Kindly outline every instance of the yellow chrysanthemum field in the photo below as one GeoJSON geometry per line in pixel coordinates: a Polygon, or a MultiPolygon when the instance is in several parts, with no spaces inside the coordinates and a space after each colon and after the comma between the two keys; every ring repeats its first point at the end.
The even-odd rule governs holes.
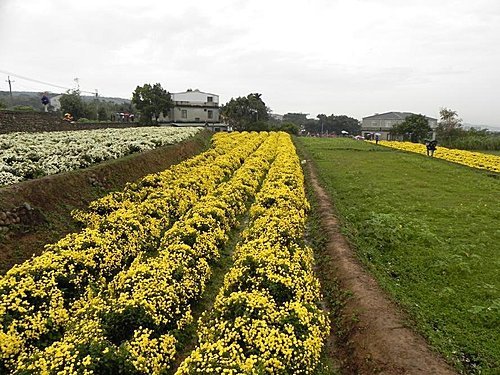
{"type": "Polygon", "coordinates": [[[177,357],[179,340],[193,321],[193,308],[205,290],[231,232],[245,216],[249,221],[233,254],[233,266],[227,274],[212,309],[204,314],[198,329],[199,345],[178,368],[178,374],[201,373],[256,373],[257,369],[272,373],[311,373],[317,365],[329,323],[320,306],[321,295],[318,281],[313,272],[313,252],[303,244],[306,213],[309,207],[305,197],[303,175],[291,138],[285,133],[248,133],[216,134],[209,150],[163,172],[147,176],[119,192],[112,193],[92,203],[87,211],[74,213],[84,229],[47,246],[44,253],[12,268],[0,280],[0,369],[7,373],[76,374],[126,373],[141,374],[159,374],[171,369],[177,357]]]}
{"type": "MultiPolygon", "coordinates": [[[[448,161],[468,166],[474,168],[483,169],[494,172],[500,173],[500,156],[487,154],[478,152],[474,152],[463,150],[446,148],[446,147],[439,146],[434,154],[434,157],[448,161]]],[[[422,144],[417,143],[393,141],[379,141],[380,145],[406,151],[422,154],[426,155],[426,146],[422,144]]]]}

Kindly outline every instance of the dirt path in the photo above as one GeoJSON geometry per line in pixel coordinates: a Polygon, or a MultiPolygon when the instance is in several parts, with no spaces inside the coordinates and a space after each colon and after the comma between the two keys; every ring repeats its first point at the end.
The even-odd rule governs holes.
{"type": "Polygon", "coordinates": [[[313,163],[307,162],[306,171],[310,178],[311,185],[317,197],[322,224],[327,240],[326,249],[334,265],[333,273],[338,280],[342,289],[350,291],[352,295],[346,302],[342,315],[348,326],[339,351],[342,363],[342,373],[350,374],[457,374],[441,357],[431,351],[423,338],[407,327],[405,316],[380,288],[374,278],[366,272],[341,232],[338,219],[334,216],[333,204],[330,197],[320,185],[313,163]]]}

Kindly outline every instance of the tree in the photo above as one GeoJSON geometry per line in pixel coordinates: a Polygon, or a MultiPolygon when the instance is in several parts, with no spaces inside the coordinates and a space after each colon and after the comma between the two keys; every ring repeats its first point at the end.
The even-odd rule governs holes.
{"type": "Polygon", "coordinates": [[[447,142],[460,137],[463,135],[464,131],[462,128],[462,119],[458,118],[457,112],[447,108],[441,108],[440,113],[440,121],[438,122],[438,126],[436,130],[437,136],[440,140],[447,142]]]}
{"type": "Polygon", "coordinates": [[[77,119],[87,117],[87,112],[86,107],[80,95],[80,90],[69,90],[64,94],[60,98],[61,109],[63,113],[70,113],[76,121],[77,119]]]}
{"type": "Polygon", "coordinates": [[[158,119],[162,113],[166,115],[173,106],[173,102],[170,93],[161,87],[161,83],[157,83],[152,86],[149,84],[145,84],[141,88],[139,85],[133,93],[132,102],[141,113],[141,119],[146,123],[151,123],[153,117],[155,118],[155,122],[158,123],[158,119]]]}
{"type": "Polygon", "coordinates": [[[400,123],[393,126],[391,130],[391,134],[398,135],[402,135],[404,139],[408,139],[412,142],[416,143],[422,141],[427,138],[430,132],[432,132],[432,128],[430,127],[428,119],[424,115],[418,114],[413,114],[406,117],[403,122],[400,123]]]}
{"type": "Polygon", "coordinates": [[[236,130],[240,131],[247,130],[264,130],[269,127],[266,122],[269,120],[269,109],[262,100],[261,94],[255,93],[251,93],[245,97],[231,98],[230,101],[221,107],[221,115],[224,120],[236,130]]]}
{"type": "Polygon", "coordinates": [[[300,130],[300,126],[295,123],[291,122],[283,122],[277,127],[277,131],[278,130],[290,133],[291,134],[298,135],[300,130]]]}
{"type": "Polygon", "coordinates": [[[104,121],[108,120],[108,115],[105,107],[104,106],[100,106],[98,110],[98,121],[104,121]]]}
{"type": "Polygon", "coordinates": [[[283,122],[293,123],[299,126],[299,127],[304,125],[307,121],[307,114],[301,113],[286,113],[283,117],[283,122]]]}

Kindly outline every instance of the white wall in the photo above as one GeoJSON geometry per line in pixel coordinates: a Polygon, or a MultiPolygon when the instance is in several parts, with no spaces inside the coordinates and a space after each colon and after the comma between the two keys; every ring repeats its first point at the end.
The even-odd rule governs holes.
{"type": "Polygon", "coordinates": [[[219,99],[218,95],[211,94],[198,91],[187,91],[189,92],[175,93],[171,94],[173,101],[178,101],[196,103],[207,103],[208,101],[207,99],[209,96],[213,98],[213,103],[218,105],[219,99]]]}

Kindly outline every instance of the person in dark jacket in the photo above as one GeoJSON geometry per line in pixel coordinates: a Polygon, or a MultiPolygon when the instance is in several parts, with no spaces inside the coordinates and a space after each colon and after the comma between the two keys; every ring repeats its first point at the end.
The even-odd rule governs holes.
{"type": "Polygon", "coordinates": [[[46,94],[44,94],[41,99],[41,101],[44,107],[46,113],[47,111],[48,113],[48,105],[50,104],[50,100],[46,94]]]}
{"type": "Polygon", "coordinates": [[[426,141],[427,155],[428,156],[433,157],[433,155],[435,151],[437,148],[437,142],[436,140],[432,140],[430,141],[426,141]]]}

